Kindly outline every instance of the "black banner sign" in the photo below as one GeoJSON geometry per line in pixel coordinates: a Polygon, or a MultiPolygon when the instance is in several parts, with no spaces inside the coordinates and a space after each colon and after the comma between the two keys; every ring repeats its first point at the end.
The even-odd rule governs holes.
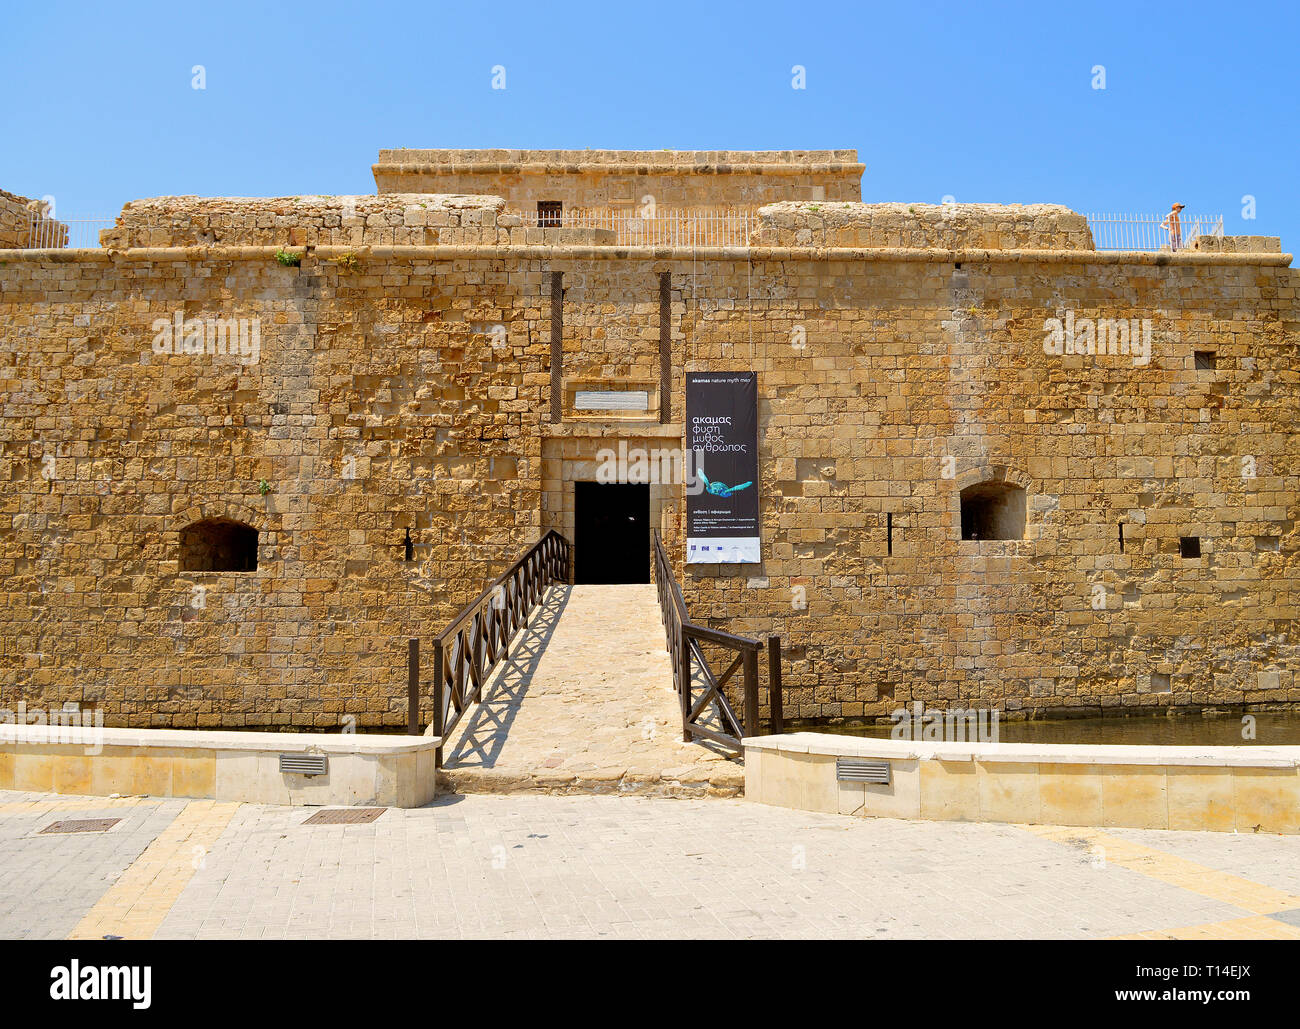
{"type": "Polygon", "coordinates": [[[753,372],[687,372],[686,392],[687,446],[692,474],[687,491],[687,563],[760,563],[757,431],[757,375],[753,372]]]}

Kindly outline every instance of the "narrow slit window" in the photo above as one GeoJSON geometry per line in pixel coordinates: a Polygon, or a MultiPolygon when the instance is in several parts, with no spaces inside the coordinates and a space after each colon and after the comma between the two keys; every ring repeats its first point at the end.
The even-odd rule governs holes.
{"type": "Polygon", "coordinates": [[[1125,548],[1125,543],[1124,524],[1122,521],[1118,523],[1118,533],[1119,549],[1122,554],[1125,548]]]}
{"type": "Polygon", "coordinates": [[[404,550],[404,558],[407,563],[412,562],[414,558],[413,549],[413,542],[411,537],[410,528],[405,529],[404,550]]]}
{"type": "Polygon", "coordinates": [[[887,542],[887,554],[892,556],[893,548],[893,517],[892,513],[886,513],[887,542]]]}

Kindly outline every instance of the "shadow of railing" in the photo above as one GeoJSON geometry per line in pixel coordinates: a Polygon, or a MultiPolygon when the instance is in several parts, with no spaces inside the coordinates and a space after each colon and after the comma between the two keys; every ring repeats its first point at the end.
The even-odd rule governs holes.
{"type": "Polygon", "coordinates": [[[552,587],[537,608],[531,622],[520,630],[496,674],[485,685],[484,696],[472,712],[460,737],[445,754],[443,767],[449,770],[493,767],[530,686],[547,644],[552,637],[570,597],[571,586],[557,585],[552,587]]]}

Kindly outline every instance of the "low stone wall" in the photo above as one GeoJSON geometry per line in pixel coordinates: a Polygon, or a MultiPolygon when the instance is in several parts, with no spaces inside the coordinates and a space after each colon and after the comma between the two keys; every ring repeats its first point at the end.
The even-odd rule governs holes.
{"type": "Polygon", "coordinates": [[[1239,236],[1200,235],[1192,242],[1192,249],[1200,252],[1217,253],[1281,253],[1281,237],[1247,235],[1239,236]]]}
{"type": "Polygon", "coordinates": [[[159,197],[128,202],[119,216],[115,227],[100,234],[103,246],[116,248],[218,245],[230,246],[303,245],[437,245],[498,243],[497,217],[505,202],[498,197],[413,194],[392,194],[385,196],[309,196],[274,198],[205,198],[189,196],[159,197]]]}
{"type": "Polygon", "coordinates": [[[613,245],[616,234],[611,230],[580,228],[542,228],[525,223],[519,214],[504,212],[505,200],[494,196],[414,194],[389,194],[381,196],[310,196],[279,198],[203,198],[190,196],[158,197],[127,203],[113,228],[100,233],[102,246],[119,249],[203,246],[370,246],[533,245],[564,246],[613,245]]]}
{"type": "Polygon", "coordinates": [[[1300,834],[1300,747],[1191,747],[961,743],[934,743],[798,733],[745,739],[746,799],[783,807],[841,814],[912,819],[1300,834]],[[885,761],[891,766],[889,785],[837,780],[837,758],[885,761]]]}
{"type": "Polygon", "coordinates": [[[812,246],[862,248],[893,248],[1017,250],[1095,250],[1093,238],[1085,217],[1060,205],[1027,205],[949,204],[943,205],[782,202],[765,206],[760,211],[760,226],[754,244],[766,246],[812,246]]]}
{"type": "Polygon", "coordinates": [[[88,796],[141,795],[289,805],[419,807],[435,797],[435,752],[441,741],[431,736],[278,733],[127,729],[84,726],[28,726],[0,724],[0,789],[88,796]],[[280,772],[279,754],[325,754],[328,762],[326,774],[314,776],[280,772]]]}
{"type": "Polygon", "coordinates": [[[44,248],[62,248],[68,245],[68,229],[65,224],[39,214],[40,206],[39,202],[0,189],[0,249],[22,249],[37,246],[44,248]]]}

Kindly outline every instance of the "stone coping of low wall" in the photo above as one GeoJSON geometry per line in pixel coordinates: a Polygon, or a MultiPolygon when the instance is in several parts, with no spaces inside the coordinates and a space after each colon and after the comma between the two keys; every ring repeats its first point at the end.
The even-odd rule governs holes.
{"type": "Polygon", "coordinates": [[[897,760],[982,761],[986,762],[1069,765],[1124,765],[1236,767],[1300,767],[1300,746],[1144,746],[1093,744],[968,743],[901,740],[803,732],[743,739],[746,750],[897,760]]]}
{"type": "Polygon", "coordinates": [[[354,257],[363,264],[355,274],[364,274],[365,259],[427,261],[510,258],[521,260],[638,260],[672,262],[703,261],[761,262],[766,261],[866,262],[1003,264],[1020,263],[1097,265],[1290,267],[1293,257],[1291,253],[1250,253],[1053,250],[948,250],[909,248],[722,247],[586,246],[560,245],[407,245],[403,246],[204,246],[114,249],[86,248],[5,250],[0,256],[0,264],[27,262],[60,263],[134,261],[275,260],[277,252],[299,253],[323,261],[354,257]]]}
{"type": "Polygon", "coordinates": [[[20,725],[12,723],[0,723],[0,744],[60,745],[66,743],[83,746],[88,737],[107,747],[159,748],[174,749],[300,752],[314,751],[330,754],[356,754],[389,755],[417,752],[441,746],[441,737],[388,734],[346,733],[327,734],[215,730],[141,729],[76,725],[20,725]]]}

